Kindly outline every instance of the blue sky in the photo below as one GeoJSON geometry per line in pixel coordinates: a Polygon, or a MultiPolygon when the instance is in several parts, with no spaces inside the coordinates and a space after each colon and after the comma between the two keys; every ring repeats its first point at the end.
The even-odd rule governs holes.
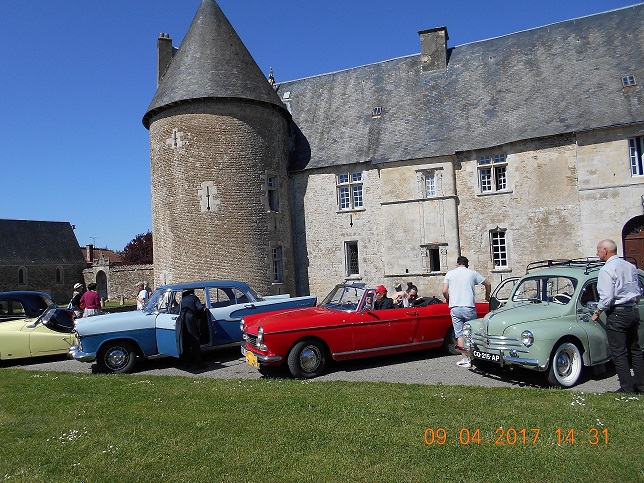
{"type": "MultiPolygon", "coordinates": [[[[80,245],[90,243],[120,251],[135,235],[151,230],[149,134],[140,122],[156,90],[156,41],[160,32],[169,33],[176,48],[180,45],[201,0],[111,0],[102,2],[82,0],[2,0],[0,7],[0,31],[3,43],[0,70],[0,164],[4,180],[0,194],[0,218],[71,222],[80,245]]],[[[635,0],[543,0],[535,2],[516,0],[272,0],[218,0],[220,6],[264,73],[273,67],[277,82],[302,78],[394,58],[420,53],[418,31],[446,25],[451,47],[639,3],[635,0]]]]}

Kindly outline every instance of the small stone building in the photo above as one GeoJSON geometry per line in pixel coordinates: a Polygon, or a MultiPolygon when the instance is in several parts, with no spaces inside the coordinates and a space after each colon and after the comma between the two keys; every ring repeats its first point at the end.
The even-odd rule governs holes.
{"type": "Polygon", "coordinates": [[[39,221],[0,219],[0,291],[25,290],[47,292],[57,304],[68,302],[72,294],[74,283],[83,282],[83,269],[87,266],[72,227],[68,222],[39,221]]]}

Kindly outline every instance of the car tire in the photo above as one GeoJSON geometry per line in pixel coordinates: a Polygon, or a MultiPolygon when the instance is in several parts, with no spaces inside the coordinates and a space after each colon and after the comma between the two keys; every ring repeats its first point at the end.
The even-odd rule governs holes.
{"type": "Polygon", "coordinates": [[[322,343],[315,340],[309,339],[297,342],[289,352],[287,361],[289,370],[294,377],[307,379],[319,376],[324,372],[327,361],[327,353],[326,349],[322,343]]]}
{"type": "Polygon", "coordinates": [[[137,355],[133,343],[126,341],[115,341],[106,343],[102,346],[98,353],[97,362],[99,368],[102,372],[111,373],[130,373],[134,367],[137,355]]]}
{"type": "Polygon", "coordinates": [[[457,339],[456,339],[453,327],[450,327],[446,335],[442,346],[444,351],[449,354],[454,355],[459,355],[463,353],[456,349],[457,343],[457,339]]]}
{"type": "Polygon", "coordinates": [[[550,366],[547,375],[548,383],[553,386],[563,387],[567,388],[572,387],[579,381],[583,366],[581,352],[575,343],[569,341],[565,341],[557,344],[555,349],[552,353],[550,361],[550,366]]]}

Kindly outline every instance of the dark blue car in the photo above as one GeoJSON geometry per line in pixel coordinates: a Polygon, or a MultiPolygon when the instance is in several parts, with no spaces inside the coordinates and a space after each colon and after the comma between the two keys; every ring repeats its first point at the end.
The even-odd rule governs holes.
{"type": "Polygon", "coordinates": [[[29,291],[10,291],[8,292],[0,292],[0,322],[7,320],[12,320],[24,318],[34,318],[39,316],[51,305],[55,305],[48,294],[43,292],[29,291]]]}

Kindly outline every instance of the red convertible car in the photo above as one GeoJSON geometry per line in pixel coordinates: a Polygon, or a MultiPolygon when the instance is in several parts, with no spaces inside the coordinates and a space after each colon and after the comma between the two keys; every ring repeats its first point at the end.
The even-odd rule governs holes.
{"type": "MultiPolygon", "coordinates": [[[[360,285],[340,284],[335,287],[319,306],[278,313],[254,315],[242,318],[243,341],[241,349],[248,363],[263,372],[270,368],[286,364],[291,374],[299,378],[313,378],[322,374],[331,358],[338,361],[414,351],[440,347],[451,353],[459,353],[454,349],[455,341],[448,305],[436,299],[414,307],[379,310],[371,309],[376,289],[360,285]]],[[[481,303],[476,305],[479,317],[483,317],[489,310],[488,304],[481,303]]]]}

